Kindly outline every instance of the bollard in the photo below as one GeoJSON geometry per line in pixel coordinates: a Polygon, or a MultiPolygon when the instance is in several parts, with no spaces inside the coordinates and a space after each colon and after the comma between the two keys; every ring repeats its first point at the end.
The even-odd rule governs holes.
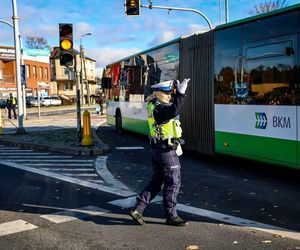
{"type": "Polygon", "coordinates": [[[91,131],[91,127],[90,114],[86,109],[85,112],[83,114],[83,134],[82,145],[85,146],[91,146],[93,143],[92,135],[91,131]]]}

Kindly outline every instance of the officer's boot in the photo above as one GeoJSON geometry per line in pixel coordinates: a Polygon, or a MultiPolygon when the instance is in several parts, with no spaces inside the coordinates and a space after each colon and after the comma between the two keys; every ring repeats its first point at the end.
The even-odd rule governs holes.
{"type": "Polygon", "coordinates": [[[134,221],[135,221],[139,224],[141,225],[145,224],[145,221],[144,221],[142,213],[136,208],[135,208],[130,211],[130,215],[134,221]]]}
{"type": "Polygon", "coordinates": [[[167,218],[166,223],[167,225],[176,226],[184,226],[188,225],[188,222],[185,220],[184,220],[178,216],[174,218],[167,218]]]}

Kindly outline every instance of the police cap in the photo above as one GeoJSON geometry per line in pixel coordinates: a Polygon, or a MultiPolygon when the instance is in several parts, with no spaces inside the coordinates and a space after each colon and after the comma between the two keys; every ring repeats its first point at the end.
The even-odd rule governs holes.
{"type": "Polygon", "coordinates": [[[157,84],[151,86],[151,88],[155,91],[170,92],[172,92],[173,88],[173,81],[171,80],[169,81],[167,81],[161,82],[157,84]]]}

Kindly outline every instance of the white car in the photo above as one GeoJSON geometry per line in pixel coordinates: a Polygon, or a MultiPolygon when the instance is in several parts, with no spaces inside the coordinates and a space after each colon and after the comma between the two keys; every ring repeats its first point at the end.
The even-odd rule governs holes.
{"type": "Polygon", "coordinates": [[[42,101],[41,102],[42,106],[57,106],[62,105],[62,102],[60,98],[55,96],[51,97],[43,97],[42,101]]]}

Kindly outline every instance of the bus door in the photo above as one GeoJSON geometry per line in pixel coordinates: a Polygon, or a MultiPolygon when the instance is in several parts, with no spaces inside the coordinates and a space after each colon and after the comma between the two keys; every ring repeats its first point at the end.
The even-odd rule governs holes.
{"type": "Polygon", "coordinates": [[[299,162],[299,147],[298,145],[300,129],[299,123],[300,111],[298,109],[295,97],[296,86],[297,54],[297,35],[289,35],[266,40],[246,43],[242,45],[242,51],[240,79],[243,87],[247,89],[246,99],[244,101],[247,120],[246,122],[251,124],[251,129],[248,131],[243,131],[250,136],[253,145],[249,153],[262,160],[278,164],[284,163],[285,165],[296,166],[299,162]]]}

